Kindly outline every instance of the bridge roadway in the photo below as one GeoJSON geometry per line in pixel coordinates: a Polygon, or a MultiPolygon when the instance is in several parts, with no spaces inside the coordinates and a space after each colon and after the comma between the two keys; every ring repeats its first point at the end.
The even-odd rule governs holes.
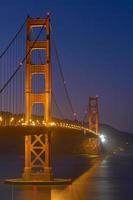
{"type": "Polygon", "coordinates": [[[68,133],[72,131],[75,133],[83,133],[88,135],[89,133],[90,137],[98,137],[98,136],[95,132],[84,126],[80,125],[76,125],[71,123],[57,122],[52,122],[47,125],[45,124],[42,125],[41,123],[40,125],[38,124],[35,125],[34,123],[28,124],[24,123],[20,124],[14,124],[0,125],[0,135],[3,134],[10,134],[10,133],[26,135],[33,135],[44,134],[48,131],[57,131],[62,132],[67,131],[68,133]]]}

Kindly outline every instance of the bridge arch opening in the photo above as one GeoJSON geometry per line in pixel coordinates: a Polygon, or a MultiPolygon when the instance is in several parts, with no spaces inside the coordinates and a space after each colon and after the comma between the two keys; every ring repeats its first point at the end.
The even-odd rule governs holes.
{"type": "Polygon", "coordinates": [[[41,103],[34,103],[32,106],[32,119],[37,121],[39,123],[43,121],[44,119],[45,121],[45,106],[41,103]]]}
{"type": "Polygon", "coordinates": [[[31,41],[35,41],[38,35],[40,36],[38,38],[37,41],[43,41],[47,39],[46,27],[44,26],[32,26],[31,28],[30,35],[30,39],[31,41]]]}
{"type": "Polygon", "coordinates": [[[39,65],[46,64],[46,53],[45,49],[32,49],[31,54],[31,64],[34,65],[39,65]]]}
{"type": "Polygon", "coordinates": [[[33,74],[32,77],[32,92],[37,94],[42,93],[46,92],[45,91],[45,79],[44,74],[33,74]]]}

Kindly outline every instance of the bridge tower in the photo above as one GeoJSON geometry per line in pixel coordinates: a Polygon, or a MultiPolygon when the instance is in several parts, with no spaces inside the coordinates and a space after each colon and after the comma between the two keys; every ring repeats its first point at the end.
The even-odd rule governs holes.
{"type": "MultiPolygon", "coordinates": [[[[30,121],[32,116],[32,109],[34,104],[41,104],[45,107],[45,111],[43,115],[47,125],[51,120],[51,70],[50,47],[50,16],[45,17],[44,19],[40,18],[35,19],[28,17],[27,22],[27,32],[26,51],[27,55],[26,62],[25,95],[25,118],[27,125],[30,121]],[[45,89],[44,93],[37,93],[33,92],[32,81],[33,75],[37,75],[41,73],[44,77],[45,83],[45,89]],[[32,53],[35,49],[36,51],[43,50],[45,51],[45,58],[41,58],[46,60],[45,64],[32,64],[32,53]],[[31,32],[33,28],[38,28],[46,30],[46,39],[42,40],[37,40],[37,39],[33,41],[31,38],[31,32]]],[[[36,135],[30,136],[25,136],[25,164],[23,176],[26,179],[37,179],[52,180],[53,178],[52,174],[51,159],[51,133],[47,131],[44,135],[40,133],[36,135]]]]}
{"type": "MultiPolygon", "coordinates": [[[[89,97],[89,110],[88,108],[89,114],[88,112],[89,116],[89,129],[93,131],[98,135],[99,135],[99,111],[98,100],[98,96],[92,97],[93,96],[89,97]]],[[[90,148],[90,152],[93,154],[99,154],[100,150],[100,141],[99,137],[95,137],[97,138],[90,138],[88,143],[89,143],[90,148]]]]}
{"type": "Polygon", "coordinates": [[[89,126],[90,130],[96,131],[94,132],[97,134],[99,134],[99,115],[98,100],[98,96],[94,97],[89,97],[89,126]]]}

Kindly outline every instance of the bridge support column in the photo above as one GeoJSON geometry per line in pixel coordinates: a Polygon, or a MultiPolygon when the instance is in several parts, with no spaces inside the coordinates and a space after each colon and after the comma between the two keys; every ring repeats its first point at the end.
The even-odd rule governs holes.
{"type": "Polygon", "coordinates": [[[31,171],[31,156],[30,152],[31,140],[31,136],[25,136],[25,162],[24,175],[25,177],[29,176],[29,175],[31,171]]]}
{"type": "Polygon", "coordinates": [[[88,148],[88,150],[89,154],[94,155],[99,155],[101,151],[100,143],[100,139],[98,138],[89,138],[89,141],[87,142],[88,146],[87,144],[88,148]]]}
{"type": "Polygon", "coordinates": [[[47,133],[44,134],[46,135],[39,135],[29,136],[25,136],[25,165],[23,177],[28,180],[36,179],[41,180],[52,180],[53,178],[52,170],[51,157],[51,133],[49,132],[47,133]]]}

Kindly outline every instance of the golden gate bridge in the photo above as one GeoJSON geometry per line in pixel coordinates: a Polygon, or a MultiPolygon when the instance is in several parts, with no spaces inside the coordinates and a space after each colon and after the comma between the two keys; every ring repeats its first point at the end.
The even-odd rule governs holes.
{"type": "MultiPolygon", "coordinates": [[[[0,56],[0,132],[12,130],[18,131],[18,134],[24,134],[25,140],[25,161],[22,182],[31,183],[35,181],[54,182],[53,169],[52,171],[51,138],[51,134],[53,130],[67,130],[68,134],[71,131],[75,131],[79,134],[87,134],[92,148],[98,148],[100,144],[99,139],[99,122],[98,101],[98,97],[89,97],[89,103],[87,109],[87,123],[77,121],[77,114],[74,108],[63,73],[59,55],[55,40],[49,13],[46,18],[32,18],[28,16],[18,31],[0,56]],[[60,105],[55,94],[53,82],[53,77],[54,65],[52,62],[52,58],[56,60],[57,65],[60,78],[56,79],[56,80],[60,79],[67,104],[67,110],[71,115],[70,120],[64,120],[65,118],[60,105]],[[53,117],[53,113],[56,107],[56,111],[57,117],[53,117]],[[54,52],[55,57],[51,55],[54,52]]],[[[6,181],[10,183],[10,180],[6,181]]]]}

